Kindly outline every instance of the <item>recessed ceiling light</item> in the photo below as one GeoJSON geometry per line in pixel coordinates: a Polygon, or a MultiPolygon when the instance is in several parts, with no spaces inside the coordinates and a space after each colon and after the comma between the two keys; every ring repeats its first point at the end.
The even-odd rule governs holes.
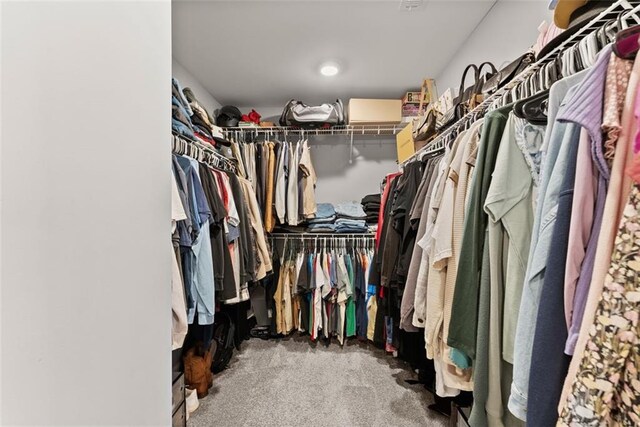
{"type": "Polygon", "coordinates": [[[339,68],[337,64],[333,63],[326,63],[322,65],[320,69],[320,73],[325,76],[330,77],[337,75],[339,72],[339,68]]]}
{"type": "Polygon", "coordinates": [[[400,0],[399,9],[402,10],[406,11],[411,12],[420,8],[423,6],[423,0],[400,0]]]}

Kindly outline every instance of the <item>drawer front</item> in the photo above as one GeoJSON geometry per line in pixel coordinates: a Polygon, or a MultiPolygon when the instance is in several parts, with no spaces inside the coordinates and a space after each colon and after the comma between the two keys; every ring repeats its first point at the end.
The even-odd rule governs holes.
{"type": "Polygon", "coordinates": [[[176,411],[176,410],[185,400],[185,394],[184,375],[180,375],[173,383],[172,392],[172,413],[176,411]]]}
{"type": "Polygon", "coordinates": [[[172,427],[186,427],[186,406],[185,402],[182,402],[181,406],[179,408],[174,414],[172,420],[172,427]]]}

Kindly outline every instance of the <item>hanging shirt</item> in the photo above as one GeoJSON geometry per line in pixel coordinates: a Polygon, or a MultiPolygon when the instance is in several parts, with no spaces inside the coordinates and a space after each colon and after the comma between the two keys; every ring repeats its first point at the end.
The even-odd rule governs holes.
{"type": "Polygon", "coordinates": [[[504,300],[502,348],[502,358],[513,364],[513,346],[526,268],[529,252],[533,221],[533,180],[522,152],[518,147],[517,136],[519,131],[539,135],[534,137],[541,141],[544,128],[522,123],[525,120],[515,117],[512,113],[506,126],[496,160],[496,165],[485,203],[485,209],[491,221],[499,223],[509,240],[506,256],[507,265],[500,265],[497,259],[492,260],[495,268],[502,272],[504,279],[504,300]],[[530,130],[517,129],[522,125],[530,130]]]}
{"type": "Polygon", "coordinates": [[[468,212],[464,224],[464,230],[460,258],[466,261],[460,265],[457,275],[447,344],[465,353],[468,357],[473,358],[475,354],[478,293],[484,238],[487,226],[487,216],[483,208],[495,163],[495,159],[505,125],[512,106],[508,106],[490,112],[485,116],[483,129],[478,156],[470,191],[468,212]]]}
{"type": "Polygon", "coordinates": [[[288,170],[289,172],[287,184],[287,191],[286,212],[287,224],[295,226],[299,223],[298,214],[298,155],[297,157],[299,141],[296,145],[292,143],[289,147],[289,153],[290,151],[288,170]]]}
{"type": "Polygon", "coordinates": [[[275,193],[275,209],[278,220],[281,225],[285,223],[287,204],[286,205],[287,197],[287,183],[289,172],[289,145],[286,143],[280,143],[280,148],[276,170],[275,193]]]}
{"type": "Polygon", "coordinates": [[[576,125],[556,122],[556,113],[560,115],[565,105],[569,101],[588,72],[586,71],[563,79],[555,83],[550,90],[549,103],[549,125],[545,136],[543,165],[532,235],[525,283],[523,289],[514,346],[514,372],[509,407],[510,411],[521,420],[526,421],[526,413],[532,350],[535,326],[542,288],[545,278],[547,261],[554,229],[559,193],[565,173],[570,146],[579,144],[580,129],[576,125]]]}
{"type": "Polygon", "coordinates": [[[343,256],[339,255],[337,257],[338,295],[337,301],[339,310],[338,316],[337,337],[341,345],[344,343],[344,338],[346,318],[346,309],[348,297],[347,289],[349,285],[348,281],[349,279],[347,270],[343,256]]]}
{"type": "MultiPolygon", "coordinates": [[[[184,286],[176,254],[173,250],[171,255],[172,261],[171,266],[172,272],[171,281],[172,303],[172,351],[182,347],[188,329],[187,309],[185,303],[184,286]]],[[[171,213],[172,235],[176,229],[178,221],[186,220],[187,216],[181,201],[176,182],[175,175],[172,174],[171,185],[171,199],[172,209],[171,213]]]]}
{"type": "Polygon", "coordinates": [[[211,243],[209,235],[209,221],[211,217],[211,212],[207,204],[205,195],[200,182],[199,173],[199,165],[197,161],[189,158],[191,169],[194,175],[194,186],[198,188],[197,193],[201,199],[198,203],[205,211],[200,210],[200,216],[207,219],[201,225],[199,233],[191,248],[195,258],[195,278],[194,282],[196,306],[188,312],[189,323],[193,323],[196,311],[198,315],[198,324],[203,325],[213,324],[215,309],[215,296],[213,266],[212,261],[211,243]]]}
{"type": "Polygon", "coordinates": [[[221,299],[225,300],[237,297],[236,292],[235,281],[231,272],[233,271],[232,262],[224,226],[228,214],[221,198],[217,180],[211,168],[208,165],[200,164],[200,176],[204,191],[211,211],[210,230],[210,236],[212,251],[215,285],[216,291],[222,291],[222,295],[221,299]],[[229,275],[224,273],[229,271],[229,275]]]}
{"type": "Polygon", "coordinates": [[[274,209],[275,181],[275,167],[276,161],[274,149],[274,143],[267,141],[266,145],[268,153],[268,163],[266,179],[266,191],[264,211],[264,226],[267,232],[271,232],[275,226],[274,209]]]}
{"type": "MultiPolygon", "coordinates": [[[[530,170],[517,141],[518,127],[522,120],[511,113],[507,122],[496,158],[496,164],[484,207],[489,219],[489,260],[490,282],[481,286],[489,285],[489,304],[488,325],[479,324],[478,328],[488,326],[488,342],[484,356],[487,360],[486,409],[490,424],[502,423],[508,412],[503,396],[508,395],[509,387],[512,377],[512,368],[502,361],[513,364],[513,344],[520,305],[520,301],[528,257],[533,219],[533,182],[530,170]]],[[[482,357],[477,350],[476,359],[482,357]]]]}
{"type": "Polygon", "coordinates": [[[251,222],[252,228],[252,233],[255,237],[257,257],[256,271],[255,276],[256,280],[260,280],[264,278],[268,272],[272,270],[271,258],[269,252],[264,228],[260,214],[260,209],[254,192],[249,181],[244,179],[240,179],[248,210],[248,216],[251,222]]]}
{"type": "Polygon", "coordinates": [[[317,337],[318,331],[322,329],[323,322],[322,309],[322,295],[323,289],[327,284],[328,281],[325,275],[323,263],[324,263],[323,254],[321,253],[315,257],[314,262],[315,283],[315,287],[313,291],[313,301],[314,317],[312,338],[314,339],[317,337]]]}
{"type": "Polygon", "coordinates": [[[585,351],[576,354],[580,368],[575,379],[571,384],[571,390],[560,415],[559,426],[591,426],[610,425],[623,426],[640,425],[640,400],[638,362],[640,355],[638,320],[640,309],[640,283],[637,279],[640,275],[640,187],[637,183],[632,189],[624,210],[611,259],[611,263],[593,319],[593,323],[588,325],[589,331],[585,351]]]}
{"type": "Polygon", "coordinates": [[[193,159],[183,156],[177,156],[176,159],[186,178],[188,187],[189,208],[192,212],[193,221],[192,240],[182,251],[184,258],[183,263],[185,267],[184,271],[185,293],[187,297],[187,303],[188,311],[187,315],[189,323],[193,323],[197,311],[200,324],[213,324],[214,282],[210,242],[208,236],[208,224],[211,214],[197,171],[198,163],[193,159]]]}
{"type": "Polygon", "coordinates": [[[307,139],[301,145],[300,171],[301,177],[303,200],[303,209],[302,214],[304,218],[313,218],[317,211],[317,208],[315,196],[315,187],[317,182],[317,178],[314,167],[311,160],[310,152],[307,139]]]}
{"type": "MultiPolygon", "coordinates": [[[[599,234],[592,276],[585,305],[583,318],[575,348],[574,354],[579,355],[583,354],[591,328],[595,320],[596,309],[602,295],[603,284],[611,262],[611,256],[619,222],[623,215],[627,199],[633,186],[631,178],[624,172],[632,161],[633,153],[633,140],[638,131],[638,127],[634,117],[634,108],[640,75],[640,62],[636,60],[630,77],[621,120],[621,132],[616,146],[605,203],[603,215],[604,220],[599,234]]],[[[573,357],[567,375],[560,400],[559,410],[562,411],[568,399],[571,388],[580,368],[580,357],[573,357]]]]}
{"type": "Polygon", "coordinates": [[[428,339],[428,333],[425,327],[427,320],[427,306],[428,274],[430,267],[429,256],[431,251],[432,237],[432,233],[436,216],[435,202],[444,189],[444,172],[447,168],[450,157],[450,149],[448,146],[438,164],[434,174],[435,178],[432,184],[431,197],[426,211],[423,212],[424,221],[426,221],[425,231],[422,237],[418,236],[417,244],[422,250],[422,257],[416,281],[416,288],[414,302],[414,311],[413,323],[416,327],[425,328],[425,343],[428,339]]]}
{"type": "Polygon", "coordinates": [[[607,72],[611,58],[616,56],[611,52],[611,46],[607,46],[599,53],[597,62],[592,68],[581,85],[579,93],[571,101],[570,109],[563,110],[558,116],[558,120],[574,123],[585,128],[589,135],[591,142],[591,151],[594,164],[598,170],[598,181],[592,230],[587,246],[576,289],[573,311],[572,324],[567,341],[566,352],[572,355],[580,326],[586,302],[586,297],[591,280],[599,234],[603,221],[604,206],[611,172],[603,151],[602,129],[603,107],[603,97],[607,72]]]}
{"type": "MultiPolygon", "coordinates": [[[[418,273],[422,256],[422,248],[416,244],[413,250],[411,258],[404,292],[402,296],[400,322],[400,328],[408,332],[418,332],[418,328],[413,325],[414,305],[418,273]]],[[[427,160],[424,171],[420,189],[419,189],[417,198],[412,209],[412,213],[410,219],[412,222],[412,227],[416,227],[416,221],[418,222],[417,226],[416,239],[419,240],[423,235],[426,228],[426,214],[424,220],[420,221],[422,214],[428,206],[430,199],[430,187],[440,156],[427,160]]]]}
{"type": "Polygon", "coordinates": [[[186,214],[186,218],[177,224],[177,228],[180,238],[180,245],[187,246],[191,244],[192,239],[194,215],[190,202],[190,192],[186,176],[183,170],[179,164],[176,155],[172,155],[172,166],[173,174],[175,178],[179,195],[186,214]]]}
{"type": "Polygon", "coordinates": [[[345,254],[344,258],[346,267],[347,268],[348,278],[347,292],[348,298],[346,309],[346,336],[351,337],[356,335],[356,310],[355,297],[356,297],[354,284],[355,280],[353,260],[350,254],[345,254]]]}

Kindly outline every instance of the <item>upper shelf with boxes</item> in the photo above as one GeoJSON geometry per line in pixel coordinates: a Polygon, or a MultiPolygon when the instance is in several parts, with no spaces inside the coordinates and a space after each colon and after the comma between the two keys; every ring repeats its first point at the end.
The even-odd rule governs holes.
{"type": "Polygon", "coordinates": [[[272,121],[263,121],[260,115],[255,110],[243,115],[236,107],[224,106],[217,115],[217,125],[223,126],[228,137],[232,137],[240,133],[271,134],[287,133],[345,135],[350,136],[353,143],[353,136],[382,136],[397,135],[398,162],[400,162],[412,155],[421,146],[415,146],[411,136],[412,122],[423,117],[426,110],[438,97],[435,81],[431,79],[424,79],[420,89],[407,91],[402,99],[385,99],[351,98],[346,105],[339,99],[333,102],[319,105],[309,105],[294,99],[287,102],[279,118],[272,121]]]}

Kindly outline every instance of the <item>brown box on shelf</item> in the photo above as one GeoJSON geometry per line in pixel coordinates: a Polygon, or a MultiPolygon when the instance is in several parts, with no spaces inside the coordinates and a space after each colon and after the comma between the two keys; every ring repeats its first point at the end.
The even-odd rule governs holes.
{"type": "MultiPolygon", "coordinates": [[[[406,92],[406,93],[403,99],[403,104],[413,104],[418,105],[420,104],[420,100],[421,92],[419,91],[409,91],[411,92],[406,92]]],[[[429,102],[429,98],[425,98],[425,102],[429,102]]]]}
{"type": "Polygon", "coordinates": [[[419,104],[406,104],[406,103],[402,105],[402,117],[414,117],[419,115],[419,104]]]}
{"type": "Polygon", "coordinates": [[[402,118],[402,122],[400,123],[407,123],[411,124],[414,120],[419,118],[421,116],[403,116],[402,118]]]}
{"type": "Polygon", "coordinates": [[[348,111],[349,125],[380,124],[393,124],[400,123],[402,119],[402,101],[393,99],[362,99],[352,98],[349,102],[348,111]]]}
{"type": "Polygon", "coordinates": [[[409,123],[405,128],[396,135],[397,153],[397,159],[399,163],[404,161],[415,153],[414,141],[412,135],[412,123],[409,123]]]}

